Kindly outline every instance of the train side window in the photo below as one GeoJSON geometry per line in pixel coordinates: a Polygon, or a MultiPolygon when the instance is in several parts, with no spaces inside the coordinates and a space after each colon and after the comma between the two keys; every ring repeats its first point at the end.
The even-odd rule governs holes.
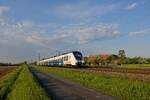
{"type": "Polygon", "coordinates": [[[65,61],[65,57],[63,57],[63,61],[65,61]]]}
{"type": "Polygon", "coordinates": [[[65,56],[64,59],[64,61],[67,61],[67,56],[65,56]]]}
{"type": "Polygon", "coordinates": [[[68,60],[68,56],[66,56],[66,62],[68,60]]]}
{"type": "Polygon", "coordinates": [[[69,56],[69,59],[71,59],[71,56],[69,56]]]}
{"type": "Polygon", "coordinates": [[[64,58],[64,61],[66,61],[66,55],[64,58]]]}

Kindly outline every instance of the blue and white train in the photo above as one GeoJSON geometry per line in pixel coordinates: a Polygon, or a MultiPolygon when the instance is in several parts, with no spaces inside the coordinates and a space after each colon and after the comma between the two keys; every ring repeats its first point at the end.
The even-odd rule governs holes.
{"type": "Polygon", "coordinates": [[[83,57],[81,52],[77,51],[70,51],[72,52],[68,52],[58,55],[59,56],[54,56],[40,60],[36,63],[39,65],[46,66],[69,66],[67,65],[72,66],[82,65],[84,61],[83,62],[83,57]]]}

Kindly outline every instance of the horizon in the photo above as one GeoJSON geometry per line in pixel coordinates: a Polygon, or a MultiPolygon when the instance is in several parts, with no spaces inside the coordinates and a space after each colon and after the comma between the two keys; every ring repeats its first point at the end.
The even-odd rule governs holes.
{"type": "Polygon", "coordinates": [[[150,5],[150,0],[130,0],[122,1],[110,0],[108,1],[102,0],[47,0],[43,1],[39,0],[0,0],[0,62],[10,62],[14,63],[24,61],[37,60],[39,52],[43,56],[48,56],[57,54],[58,52],[62,52],[75,50],[80,51],[85,55],[96,54],[118,54],[118,49],[124,49],[127,56],[131,57],[138,56],[150,58],[150,48],[147,43],[150,43],[150,11],[149,13],[150,5]]]}

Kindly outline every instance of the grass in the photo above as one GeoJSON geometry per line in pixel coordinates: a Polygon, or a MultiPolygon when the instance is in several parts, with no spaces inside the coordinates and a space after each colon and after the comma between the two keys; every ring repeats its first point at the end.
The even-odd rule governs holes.
{"type": "Polygon", "coordinates": [[[45,71],[51,73],[55,75],[57,75],[75,82],[79,83],[84,86],[94,89],[98,91],[100,91],[104,93],[111,94],[109,95],[115,96],[122,100],[150,100],[150,83],[141,81],[128,79],[129,78],[115,77],[111,76],[97,75],[93,73],[80,72],[58,68],[39,67],[38,67],[34,67],[40,70],[45,71]]]}
{"type": "Polygon", "coordinates": [[[44,90],[35,79],[31,72],[29,71],[28,67],[24,65],[22,70],[19,76],[18,77],[18,78],[12,88],[12,90],[9,95],[8,94],[7,100],[50,100],[50,99],[44,90]]]}
{"type": "Polygon", "coordinates": [[[150,64],[122,64],[124,65],[119,65],[116,67],[125,68],[148,68],[146,69],[150,68],[150,64]]]}
{"type": "Polygon", "coordinates": [[[20,67],[18,68],[4,76],[0,79],[0,100],[1,100],[5,99],[8,93],[10,92],[11,88],[11,87],[17,78],[18,75],[21,69],[20,67]]]}

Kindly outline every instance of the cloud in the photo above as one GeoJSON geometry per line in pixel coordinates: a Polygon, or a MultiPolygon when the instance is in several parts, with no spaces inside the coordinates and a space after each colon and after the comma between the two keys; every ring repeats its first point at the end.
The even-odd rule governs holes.
{"type": "Polygon", "coordinates": [[[150,33],[150,28],[148,28],[146,29],[134,32],[130,32],[129,35],[130,36],[142,36],[149,35],[150,33]]]}
{"type": "Polygon", "coordinates": [[[135,2],[130,4],[125,7],[125,10],[133,10],[140,6],[145,4],[145,1],[141,1],[143,2],[135,2]]]}
{"type": "Polygon", "coordinates": [[[119,33],[118,25],[113,24],[95,23],[94,24],[84,23],[65,25],[62,26],[52,31],[49,31],[49,28],[52,28],[43,25],[39,25],[32,22],[27,21],[19,22],[12,22],[8,20],[4,19],[3,18],[2,23],[0,23],[1,30],[0,31],[0,44],[19,44],[28,43],[33,45],[46,47],[46,46],[50,44],[54,46],[55,45],[60,44],[58,45],[65,44],[80,44],[87,43],[93,41],[100,41],[115,38],[121,35],[120,31],[119,33]]]}
{"type": "Polygon", "coordinates": [[[129,5],[124,9],[128,10],[132,10],[136,8],[137,7],[137,3],[133,3],[129,5]]]}
{"type": "MultiPolygon", "coordinates": [[[[31,22],[26,21],[20,22],[13,22],[9,20],[2,18],[1,17],[0,24],[1,29],[0,32],[0,44],[9,45],[7,44],[11,45],[9,44],[14,45],[20,45],[24,43],[32,43],[36,44],[36,42],[40,42],[40,39],[41,35],[44,34],[45,30],[44,32],[44,28],[42,31],[41,28],[39,26],[31,22]],[[39,41],[34,42],[28,37],[31,37],[35,39],[35,40],[38,39],[39,39],[39,41]]],[[[42,43],[38,43],[38,45],[42,45],[42,43]]]]}
{"type": "Polygon", "coordinates": [[[5,6],[1,6],[0,4],[0,15],[1,15],[5,12],[9,11],[9,7],[5,6]]]}
{"type": "Polygon", "coordinates": [[[109,24],[97,23],[92,25],[88,25],[85,23],[86,24],[78,25],[72,25],[64,27],[57,31],[57,38],[65,40],[65,42],[80,44],[86,43],[94,41],[100,41],[104,40],[111,39],[115,38],[121,35],[121,34],[118,29],[118,26],[114,24],[109,24]]]}
{"type": "Polygon", "coordinates": [[[0,53],[0,61],[8,62],[9,61],[19,62],[20,61],[29,60],[33,58],[35,59],[37,52],[40,52],[44,50],[48,52],[48,50],[52,50],[51,48],[53,47],[49,46],[49,48],[45,43],[46,39],[45,32],[45,28],[41,27],[41,26],[29,21],[14,22],[8,19],[10,18],[6,17],[2,16],[4,17],[0,17],[0,48],[1,46],[0,53]]]}
{"type": "MultiPolygon", "coordinates": [[[[85,22],[81,22],[77,24],[67,24],[60,26],[49,24],[50,25],[44,24],[37,24],[31,21],[13,21],[3,14],[9,10],[9,8],[7,7],[2,7],[4,8],[0,8],[0,15],[1,13],[0,20],[0,47],[4,48],[0,50],[1,59],[2,58],[6,58],[5,62],[6,60],[7,62],[7,57],[9,60],[9,57],[12,58],[15,56],[18,60],[18,61],[22,60],[19,58],[25,58],[29,57],[35,53],[40,52],[43,50],[44,54],[46,52],[52,51],[51,52],[58,50],[60,48],[71,47],[73,43],[73,45],[83,44],[95,41],[102,41],[116,38],[120,36],[121,34],[118,25],[114,24],[107,24],[95,22],[91,23],[85,22]],[[13,54],[8,53],[9,51],[10,49],[13,54]],[[57,27],[52,27],[55,26],[57,27]]],[[[86,14],[80,15],[83,16],[89,16],[94,12],[91,12],[95,10],[92,10],[86,14]]],[[[97,9],[97,7],[95,8],[91,8],[93,9],[97,9]]],[[[76,16],[76,13],[75,15],[72,16],[76,16]]]]}
{"type": "Polygon", "coordinates": [[[65,4],[57,6],[52,8],[52,10],[53,8],[52,13],[59,17],[64,18],[82,18],[96,16],[100,16],[111,12],[116,9],[117,9],[118,5],[119,4],[103,4],[99,5],[92,2],[83,2],[83,1],[79,3],[69,4],[65,4]]]}
{"type": "Polygon", "coordinates": [[[9,47],[10,45],[13,46],[21,47],[25,45],[32,45],[32,48],[38,47],[43,48],[49,48],[48,46],[51,44],[52,47],[56,47],[54,45],[58,44],[56,43],[61,43],[61,41],[60,41],[63,36],[64,35],[60,35],[60,37],[56,37],[52,32],[48,33],[47,31],[52,27],[46,25],[42,25],[36,24],[30,21],[13,22],[12,21],[7,19],[1,18],[0,23],[0,28],[1,26],[0,33],[0,46],[8,45],[7,46],[9,47]]]}
{"type": "MultiPolygon", "coordinates": [[[[52,29],[51,25],[42,25],[36,24],[30,21],[12,22],[9,18],[5,17],[0,17],[0,28],[1,26],[0,35],[0,44],[4,44],[4,45],[8,44],[17,45],[21,45],[25,43],[28,44],[36,45],[37,46],[41,46],[45,47],[50,44],[53,46],[59,44],[80,44],[87,43],[93,41],[100,41],[115,38],[121,35],[120,34],[120,33],[117,25],[113,24],[96,23],[92,23],[80,22],[79,24],[65,25],[61,26],[60,28],[52,29]]],[[[80,3],[79,5],[75,4],[76,5],[70,5],[66,4],[61,6],[54,10],[57,13],[62,13],[65,15],[63,16],[72,17],[80,17],[78,18],[89,16],[94,16],[103,14],[111,11],[116,8],[116,5],[111,4],[109,5],[98,5],[94,4],[90,7],[89,3],[80,3]]],[[[9,7],[4,6],[0,6],[0,12],[3,16],[3,13],[9,10],[9,7]]]]}

